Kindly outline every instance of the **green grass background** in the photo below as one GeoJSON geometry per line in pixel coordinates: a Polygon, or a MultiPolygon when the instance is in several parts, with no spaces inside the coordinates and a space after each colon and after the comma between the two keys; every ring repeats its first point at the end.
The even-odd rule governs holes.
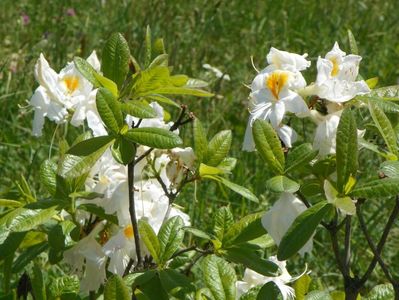
{"type": "MultiPolygon", "coordinates": [[[[197,202],[193,202],[193,188],[186,191],[179,201],[193,216],[193,222],[201,226],[208,226],[208,217],[215,207],[230,203],[238,216],[243,216],[249,211],[265,210],[274,196],[265,191],[265,182],[270,174],[254,153],[244,153],[240,150],[248,115],[246,108],[248,91],[244,84],[248,84],[255,75],[250,59],[252,54],[259,69],[265,67],[265,56],[271,46],[285,50],[300,53],[308,53],[313,66],[304,74],[309,83],[314,79],[316,60],[330,50],[334,42],[338,41],[342,49],[349,52],[347,29],[351,29],[358,42],[359,50],[362,56],[361,73],[364,78],[379,76],[379,85],[383,86],[397,83],[399,75],[399,18],[397,14],[398,1],[340,1],[245,1],[241,0],[219,1],[171,1],[149,0],[130,1],[124,0],[78,1],[0,0],[0,198],[16,196],[15,182],[24,176],[32,188],[42,195],[37,173],[41,162],[48,156],[55,125],[46,121],[44,135],[40,138],[31,137],[32,110],[28,106],[28,101],[37,85],[33,76],[33,67],[39,55],[42,51],[53,68],[58,71],[76,55],[87,57],[94,48],[100,52],[105,41],[112,32],[119,31],[127,38],[134,56],[140,56],[146,26],[150,25],[154,36],[164,38],[174,71],[210,81],[212,90],[218,95],[211,99],[200,99],[188,97],[183,100],[205,125],[210,136],[223,129],[233,129],[233,144],[231,154],[240,161],[230,179],[253,190],[263,200],[259,206],[249,203],[229,192],[202,183],[197,189],[197,202]],[[218,81],[202,68],[203,63],[209,63],[230,75],[231,81],[218,81]],[[23,15],[29,16],[29,22],[24,24],[23,15]],[[75,15],[70,15],[70,9],[74,9],[75,15]]],[[[315,255],[315,259],[307,260],[313,272],[325,286],[335,287],[338,274],[331,256],[322,245],[316,245],[316,253],[322,250],[322,255],[315,255]]],[[[399,260],[396,243],[388,246],[388,254],[394,260],[399,260]]],[[[370,215],[374,220],[384,216],[383,205],[373,204],[372,210],[379,210],[376,215],[370,215]]],[[[373,284],[383,282],[378,271],[373,278],[373,284]]],[[[364,262],[371,256],[365,250],[361,258],[364,262]]],[[[364,245],[360,237],[355,237],[354,244],[364,245]]],[[[297,266],[303,266],[303,260],[296,260],[297,266]]],[[[183,134],[189,138],[188,127],[183,134]]],[[[378,223],[374,235],[378,237],[378,223]]],[[[364,268],[360,262],[358,268],[364,268]]]]}

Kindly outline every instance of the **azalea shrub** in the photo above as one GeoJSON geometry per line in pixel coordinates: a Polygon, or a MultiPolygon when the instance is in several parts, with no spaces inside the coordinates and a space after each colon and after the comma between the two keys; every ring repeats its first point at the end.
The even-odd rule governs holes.
{"type": "MultiPolygon", "coordinates": [[[[54,71],[42,53],[35,64],[35,77],[39,85],[29,101],[34,113],[32,134],[40,138],[46,122],[55,122],[60,139],[52,141],[53,148],[40,168],[40,181],[47,193],[38,195],[22,180],[19,199],[1,199],[0,234],[1,299],[206,299],[224,300],[237,299],[357,299],[385,293],[389,299],[399,299],[399,280],[382,252],[399,213],[399,177],[398,152],[394,113],[398,113],[399,90],[397,86],[377,88],[377,78],[365,80],[358,74],[361,60],[354,37],[348,32],[352,54],[345,54],[336,42],[330,52],[317,59],[317,78],[307,85],[303,73],[312,65],[306,56],[271,48],[267,56],[267,66],[257,74],[249,86],[249,118],[242,151],[256,151],[265,163],[258,167],[274,175],[265,182],[265,189],[277,199],[267,211],[257,210],[239,219],[228,205],[210,213],[209,229],[195,227],[179,199],[185,189],[207,184],[230,190],[247,201],[259,204],[262,198],[229,178],[238,160],[229,156],[233,132],[227,128],[210,137],[199,119],[206,120],[206,116],[196,116],[184,100],[188,97],[213,97],[206,81],[173,72],[162,39],[154,39],[147,28],[142,61],[135,58],[123,36],[116,32],[106,42],[99,59],[94,50],[88,58],[76,57],[59,72],[54,71]],[[331,239],[320,239],[325,249],[334,253],[336,270],[342,275],[343,291],[334,291],[319,284],[304,262],[322,254],[313,252],[313,242],[323,230],[331,239]],[[384,202],[390,209],[382,235],[376,240],[363,213],[375,201],[384,202]],[[378,264],[387,279],[369,292],[364,287],[378,264]],[[351,243],[354,233],[364,238],[371,256],[365,259],[360,254],[366,250],[351,243]],[[287,260],[303,262],[300,272],[288,271],[287,260]],[[364,163],[370,152],[380,159],[364,163]],[[367,268],[363,270],[358,261],[366,260],[367,268]]],[[[206,63],[205,67],[221,80],[231,80],[228,75],[206,63]]],[[[195,198],[189,205],[197,205],[195,198]]]]}

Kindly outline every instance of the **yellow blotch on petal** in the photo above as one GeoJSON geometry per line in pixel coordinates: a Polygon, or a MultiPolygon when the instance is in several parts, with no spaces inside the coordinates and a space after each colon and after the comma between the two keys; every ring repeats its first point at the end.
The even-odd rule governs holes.
{"type": "Polygon", "coordinates": [[[287,84],[289,75],[287,72],[276,71],[272,73],[269,76],[266,81],[266,86],[271,92],[277,101],[279,99],[279,95],[281,91],[284,87],[287,84]]]}
{"type": "Polygon", "coordinates": [[[333,68],[331,72],[331,76],[335,77],[338,74],[339,70],[339,65],[336,58],[331,58],[330,60],[332,63],[333,64],[333,68]]]}
{"type": "Polygon", "coordinates": [[[64,80],[63,80],[69,93],[72,93],[78,88],[79,84],[79,80],[77,76],[67,76],[69,77],[65,77],[64,80]]]}
{"type": "Polygon", "coordinates": [[[132,225],[129,225],[125,227],[124,230],[124,234],[126,238],[130,238],[134,237],[134,233],[132,225]]]}

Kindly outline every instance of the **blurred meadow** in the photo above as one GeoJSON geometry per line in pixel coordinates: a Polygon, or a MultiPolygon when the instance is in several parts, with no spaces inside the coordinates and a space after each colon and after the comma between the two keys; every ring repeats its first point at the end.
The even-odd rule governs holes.
{"type": "MultiPolygon", "coordinates": [[[[202,183],[198,186],[194,200],[194,189],[186,190],[178,201],[190,214],[195,224],[209,226],[207,216],[214,207],[230,204],[236,213],[237,218],[251,211],[263,211],[272,204],[275,197],[266,192],[265,183],[270,175],[256,154],[241,152],[241,146],[248,117],[247,106],[248,89],[244,85],[250,83],[256,73],[251,64],[251,55],[258,70],[266,65],[265,57],[271,46],[292,52],[308,53],[313,66],[304,74],[309,83],[315,76],[317,55],[325,55],[337,40],[342,49],[349,52],[347,29],[351,30],[357,40],[360,53],[363,57],[360,72],[364,78],[378,77],[380,86],[397,84],[399,76],[399,19],[397,12],[398,2],[394,0],[384,1],[345,1],[341,0],[329,1],[244,1],[240,0],[220,1],[103,0],[89,1],[0,0],[0,198],[17,198],[22,176],[39,197],[44,196],[37,177],[40,163],[49,156],[49,151],[56,153],[58,145],[50,145],[54,135],[66,134],[66,128],[55,131],[56,125],[47,120],[43,136],[39,138],[31,137],[32,110],[28,105],[28,101],[37,85],[33,75],[34,66],[40,53],[44,54],[54,69],[58,71],[75,56],[87,57],[93,49],[101,53],[102,46],[111,33],[117,31],[122,33],[130,44],[133,56],[140,57],[146,26],[150,26],[154,37],[163,37],[175,74],[182,73],[211,82],[209,89],[217,95],[210,99],[186,98],[182,100],[208,128],[208,137],[223,129],[233,129],[232,156],[238,158],[238,164],[231,177],[233,181],[254,191],[261,199],[261,205],[248,202],[220,187],[209,187],[202,183]],[[211,64],[230,76],[231,80],[220,80],[204,68],[202,64],[211,64]]],[[[331,286],[337,285],[338,273],[331,255],[316,243],[315,257],[309,266],[316,283],[331,286]]],[[[395,230],[386,253],[399,267],[399,230],[395,230]]],[[[381,230],[376,220],[384,215],[384,204],[374,204],[381,206],[376,215],[369,217],[376,237],[381,230]]],[[[363,271],[370,253],[365,252],[362,257],[355,257],[363,271]]],[[[366,242],[360,237],[354,237],[354,247],[361,247],[366,242]]],[[[304,260],[292,262],[298,266],[293,274],[303,271],[304,260]]],[[[188,126],[184,130],[186,144],[191,145],[188,126]]],[[[381,282],[378,269],[370,285],[381,282]]],[[[67,133],[67,139],[79,133],[70,127],[67,133]]],[[[306,124],[302,124],[304,129],[300,135],[311,135],[306,124]]]]}

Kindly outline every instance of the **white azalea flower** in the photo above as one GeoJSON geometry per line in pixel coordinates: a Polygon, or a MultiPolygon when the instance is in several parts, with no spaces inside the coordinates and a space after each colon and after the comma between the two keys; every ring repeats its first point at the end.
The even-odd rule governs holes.
{"type": "MultiPolygon", "coordinates": [[[[280,197],[274,204],[270,210],[266,212],[261,221],[263,226],[271,237],[272,237],[277,246],[279,245],[284,235],[287,231],[296,218],[303,212],[307,209],[307,208],[303,202],[297,198],[296,198],[294,194],[283,192],[280,197]]],[[[302,255],[307,252],[310,253],[313,247],[313,242],[312,238],[298,251],[302,255]]]]}
{"type": "Polygon", "coordinates": [[[254,146],[251,127],[256,119],[268,120],[276,130],[280,137],[286,144],[286,146],[290,146],[293,141],[289,137],[295,136],[292,129],[284,128],[281,123],[286,112],[290,112],[295,114],[299,117],[304,117],[308,114],[309,110],[304,100],[295,90],[306,86],[306,82],[300,72],[295,72],[278,70],[270,71],[267,68],[256,76],[251,86],[250,103],[250,116],[247,127],[243,148],[246,151],[254,151],[254,146]]]}
{"type": "MultiPolygon", "coordinates": [[[[328,114],[324,116],[315,110],[310,111],[310,115],[311,119],[318,125],[317,127],[313,144],[313,148],[319,151],[319,156],[323,157],[329,154],[336,154],[336,138],[337,130],[342,112],[344,107],[340,103],[328,102],[327,107],[328,114]]],[[[359,138],[363,136],[366,130],[356,130],[359,138]]]]}
{"type": "MultiPolygon", "coordinates": [[[[71,62],[57,74],[49,65],[42,53],[39,58],[35,66],[35,77],[40,85],[35,92],[29,103],[35,108],[35,113],[33,123],[33,135],[37,136],[41,136],[45,116],[58,124],[65,123],[69,115],[69,111],[74,111],[71,121],[72,126],[80,126],[87,117],[88,112],[92,112],[91,118],[99,118],[95,105],[95,92],[91,83],[84,78],[76,68],[73,62],[71,62]]],[[[94,51],[88,58],[89,62],[96,68],[99,66],[99,62],[94,51]]]]}
{"type": "Polygon", "coordinates": [[[302,71],[310,67],[311,63],[310,61],[306,60],[307,54],[301,55],[284,51],[279,50],[273,47],[272,47],[269,52],[267,56],[267,62],[271,65],[267,68],[272,69],[270,68],[276,69],[285,70],[293,72],[302,71]]]}
{"type": "Polygon", "coordinates": [[[90,291],[97,291],[105,280],[106,276],[105,270],[106,260],[107,260],[100,244],[96,240],[95,238],[104,227],[104,223],[99,223],[90,233],[90,234],[82,239],[74,246],[63,253],[64,261],[72,266],[73,271],[83,276],[80,288],[83,293],[87,293],[90,291]]]}
{"type": "Polygon", "coordinates": [[[268,277],[258,273],[250,269],[245,269],[244,274],[242,281],[236,281],[237,295],[237,299],[239,299],[241,295],[245,294],[249,290],[254,287],[265,284],[269,282],[273,282],[278,288],[282,296],[283,300],[295,299],[295,292],[293,288],[287,285],[287,284],[295,281],[303,275],[306,271],[302,274],[296,277],[291,276],[286,268],[286,261],[279,261],[276,256],[273,256],[268,259],[276,264],[279,268],[280,275],[275,277],[268,277]]]}
{"type": "Polygon", "coordinates": [[[335,102],[345,102],[352,99],[357,95],[364,95],[371,91],[364,80],[356,81],[359,70],[359,64],[361,60],[361,56],[350,54],[348,55],[340,49],[337,41],[330,52],[328,52],[325,58],[318,57],[317,68],[318,72],[316,82],[316,86],[318,90],[317,95],[322,98],[335,102]]]}
{"type": "Polygon", "coordinates": [[[313,110],[311,115],[316,116],[318,124],[313,144],[313,148],[319,151],[319,156],[323,157],[329,154],[335,154],[336,148],[336,138],[337,128],[339,124],[341,113],[342,115],[342,110],[337,112],[323,116],[313,110]]]}
{"type": "Polygon", "coordinates": [[[202,66],[203,68],[208,70],[212,72],[217,78],[221,78],[227,81],[229,81],[231,80],[229,75],[225,73],[224,73],[219,69],[215,67],[208,64],[203,64],[202,66]]]}
{"type": "Polygon", "coordinates": [[[104,246],[103,249],[105,253],[110,259],[108,266],[108,271],[118,275],[122,276],[128,264],[130,259],[136,259],[136,252],[133,229],[131,224],[129,224],[119,230],[115,235],[110,238],[104,246]]]}

